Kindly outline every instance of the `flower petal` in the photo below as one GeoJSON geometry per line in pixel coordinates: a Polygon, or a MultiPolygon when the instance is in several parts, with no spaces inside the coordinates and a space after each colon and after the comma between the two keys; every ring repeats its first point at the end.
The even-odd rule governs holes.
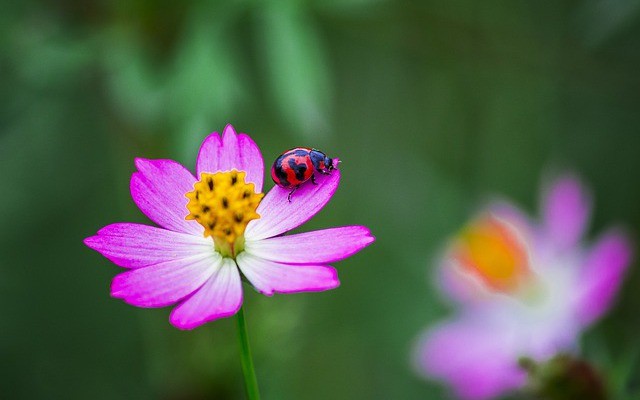
{"type": "Polygon", "coordinates": [[[90,248],[97,251],[117,265],[127,268],[139,268],[177,259],[184,258],[200,254],[208,254],[213,248],[212,240],[199,236],[195,236],[146,225],[131,223],[116,223],[104,227],[94,236],[86,238],[83,242],[90,248]]]}
{"type": "Polygon", "coordinates": [[[194,220],[184,220],[188,214],[186,193],[193,190],[193,186],[196,180],[190,172],[177,162],[170,160],[151,160],[138,158],[135,162],[138,171],[132,175],[130,187],[133,200],[144,214],[159,225],[169,230],[201,236],[203,235],[203,227],[194,220]]]}
{"type": "Polygon", "coordinates": [[[197,167],[198,177],[203,172],[214,173],[220,171],[228,171],[234,169],[241,170],[246,172],[246,180],[255,184],[256,193],[260,193],[262,189],[264,174],[264,166],[262,157],[259,148],[248,135],[242,133],[238,135],[230,124],[225,127],[222,140],[217,132],[213,133],[206,138],[200,149],[197,162],[197,167]]]}
{"type": "Polygon", "coordinates": [[[502,221],[513,227],[518,234],[522,236],[522,239],[526,241],[533,237],[535,228],[534,222],[530,219],[528,215],[517,206],[507,200],[499,199],[492,202],[487,209],[488,212],[502,221]]]}
{"type": "Polygon", "coordinates": [[[577,305],[580,318],[585,325],[591,323],[602,315],[610,308],[622,282],[624,273],[632,259],[632,246],[626,235],[619,231],[614,230],[604,235],[593,248],[588,256],[581,274],[581,282],[577,300],[577,305]]]}
{"type": "Polygon", "coordinates": [[[322,265],[293,265],[283,264],[263,259],[255,256],[245,251],[238,255],[237,260],[239,266],[245,276],[260,293],[270,296],[274,293],[290,293],[323,291],[335,288],[339,286],[339,282],[336,271],[333,267],[322,265]]]}
{"type": "Polygon", "coordinates": [[[323,264],[341,260],[354,254],[373,242],[375,239],[367,228],[363,226],[346,226],[278,237],[255,241],[245,241],[245,251],[253,255],[265,259],[290,264],[323,264]]]}
{"type": "Polygon", "coordinates": [[[501,332],[483,327],[482,321],[476,321],[463,318],[457,321],[445,323],[428,332],[420,343],[417,352],[417,363],[421,371],[429,376],[443,380],[450,384],[459,398],[469,400],[478,400],[494,398],[523,385],[525,381],[525,374],[517,366],[518,354],[514,354],[510,349],[508,337],[499,337],[501,332]]]}
{"type": "Polygon", "coordinates": [[[247,182],[254,182],[256,193],[261,193],[263,189],[264,169],[264,162],[258,146],[256,144],[247,134],[240,134],[238,137],[240,168],[247,173],[246,178],[247,182]]]}
{"type": "Polygon", "coordinates": [[[322,209],[329,201],[337,189],[340,179],[340,170],[335,170],[329,175],[316,174],[317,186],[310,182],[306,182],[293,194],[290,203],[288,197],[291,190],[276,186],[267,193],[257,209],[260,218],[249,223],[245,232],[245,238],[254,241],[276,236],[302,225],[322,209]]]}
{"type": "Polygon", "coordinates": [[[556,249],[563,250],[569,248],[577,243],[583,234],[587,225],[591,208],[591,203],[587,194],[578,179],[570,174],[567,174],[562,177],[554,181],[546,192],[543,199],[543,222],[545,234],[554,245],[556,249]]]}
{"type": "Polygon", "coordinates": [[[120,298],[129,304],[141,307],[163,307],[176,303],[199,288],[219,269],[222,262],[222,257],[212,249],[209,254],[203,254],[188,258],[170,261],[147,267],[131,270],[118,275],[112,280],[111,291],[112,297],[120,298]]]}
{"type": "Polygon", "coordinates": [[[240,276],[236,264],[230,258],[224,258],[218,270],[193,294],[173,309],[170,318],[170,323],[180,329],[192,329],[209,321],[233,315],[238,311],[242,303],[242,289],[240,276]]]}
{"type": "MultiPolygon", "coordinates": [[[[437,283],[440,290],[445,297],[459,303],[463,306],[469,304],[476,304],[491,300],[496,293],[492,292],[478,277],[465,271],[456,261],[444,256],[439,262],[439,268],[435,269],[434,279],[437,283]]],[[[497,295],[503,296],[502,292],[497,295]]]]}

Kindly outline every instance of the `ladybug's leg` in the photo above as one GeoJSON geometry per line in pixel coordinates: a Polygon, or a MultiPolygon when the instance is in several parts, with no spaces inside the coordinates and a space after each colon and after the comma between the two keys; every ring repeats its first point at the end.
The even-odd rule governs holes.
{"type": "Polygon", "coordinates": [[[314,185],[317,185],[317,183],[315,179],[315,175],[313,175],[315,174],[311,175],[311,180],[314,185]]]}
{"type": "Polygon", "coordinates": [[[293,188],[289,194],[288,195],[288,201],[291,202],[291,197],[294,192],[299,188],[299,185],[298,185],[294,187],[293,188]]]}

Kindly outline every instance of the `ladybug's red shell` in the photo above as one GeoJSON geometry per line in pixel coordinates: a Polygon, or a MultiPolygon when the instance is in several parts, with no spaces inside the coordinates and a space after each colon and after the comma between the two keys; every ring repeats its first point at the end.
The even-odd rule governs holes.
{"type": "Polygon", "coordinates": [[[310,156],[313,149],[309,148],[300,147],[286,151],[276,159],[272,167],[271,172],[272,178],[277,185],[286,188],[295,188],[308,180],[314,175],[314,166],[310,156]]]}

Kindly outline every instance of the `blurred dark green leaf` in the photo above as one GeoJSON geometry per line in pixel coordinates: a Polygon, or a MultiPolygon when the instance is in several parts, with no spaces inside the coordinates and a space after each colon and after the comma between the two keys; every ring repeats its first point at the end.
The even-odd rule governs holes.
{"type": "Polygon", "coordinates": [[[275,106],[293,130],[307,137],[326,135],[331,127],[329,106],[333,89],[330,77],[330,64],[325,53],[324,44],[312,18],[305,7],[305,3],[293,0],[270,0],[263,3],[257,11],[257,26],[256,33],[258,40],[257,46],[263,65],[260,72],[264,77],[275,102],[275,106]]]}

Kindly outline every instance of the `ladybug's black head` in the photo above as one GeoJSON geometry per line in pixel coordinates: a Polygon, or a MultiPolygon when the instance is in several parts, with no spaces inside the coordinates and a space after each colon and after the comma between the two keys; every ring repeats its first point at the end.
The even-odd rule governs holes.
{"type": "Polygon", "coordinates": [[[329,158],[330,157],[325,156],[324,162],[327,170],[330,171],[334,169],[335,168],[333,164],[333,159],[329,158]]]}
{"type": "Polygon", "coordinates": [[[312,149],[309,153],[310,158],[316,170],[322,173],[328,172],[334,169],[333,160],[324,153],[316,149],[312,149]]]}

